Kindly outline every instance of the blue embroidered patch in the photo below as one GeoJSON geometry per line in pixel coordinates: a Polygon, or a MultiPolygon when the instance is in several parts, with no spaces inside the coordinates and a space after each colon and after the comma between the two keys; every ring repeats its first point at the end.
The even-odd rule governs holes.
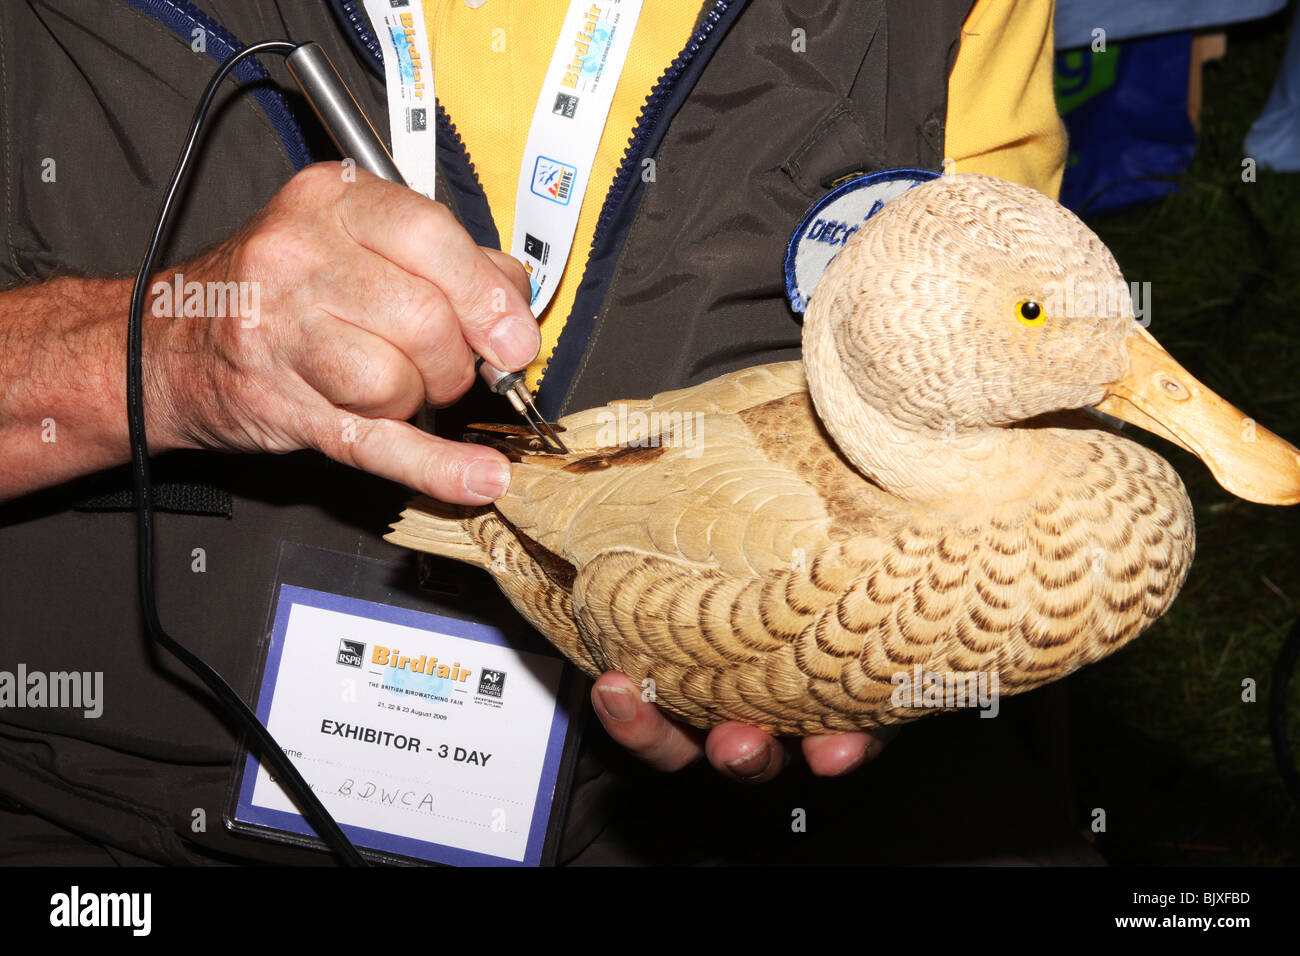
{"type": "Polygon", "coordinates": [[[817,202],[807,213],[797,227],[789,243],[784,266],[787,296],[794,311],[801,314],[805,311],[812,294],[827,266],[863,222],[875,215],[886,203],[914,186],[937,177],[938,173],[925,170],[902,168],[867,174],[845,182],[817,202]]]}

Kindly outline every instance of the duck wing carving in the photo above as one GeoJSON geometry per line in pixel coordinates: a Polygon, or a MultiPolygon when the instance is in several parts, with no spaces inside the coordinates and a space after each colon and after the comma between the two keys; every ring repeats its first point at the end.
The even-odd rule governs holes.
{"type": "Polygon", "coordinates": [[[697,727],[737,719],[779,734],[810,734],[903,722],[973,699],[924,701],[915,675],[983,675],[1002,694],[1028,690],[1106,655],[1143,631],[1174,600],[1194,552],[1192,515],[1182,484],[1167,462],[1145,448],[1106,432],[1046,427],[1042,433],[1062,462],[1058,480],[1035,496],[972,513],[935,513],[886,493],[856,472],[834,448],[813,410],[799,362],[741,370],[697,386],[563,418],[570,456],[526,455],[516,464],[509,492],[490,509],[458,508],[419,498],[404,513],[387,540],[487,568],[518,610],[589,675],[620,669],[653,693],[661,707],[697,727]]]}

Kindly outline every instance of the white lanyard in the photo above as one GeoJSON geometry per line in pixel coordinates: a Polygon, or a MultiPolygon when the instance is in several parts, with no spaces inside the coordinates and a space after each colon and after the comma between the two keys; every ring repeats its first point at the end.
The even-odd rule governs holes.
{"type": "Polygon", "coordinates": [[[432,62],[421,0],[414,0],[407,6],[397,7],[389,0],[365,0],[365,8],[375,34],[382,46],[393,160],[412,188],[433,199],[436,173],[435,123],[435,101],[432,62]]]}
{"type": "MultiPolygon", "coordinates": [[[[571,252],[582,202],[589,184],[592,167],[644,0],[571,0],[535,109],[520,169],[511,253],[523,262],[530,276],[532,312],[539,316],[554,295],[571,252]]],[[[365,0],[367,12],[385,47],[385,69],[394,160],[414,189],[432,197],[435,165],[433,135],[434,88],[421,2],[412,0],[410,8],[392,9],[390,0],[365,0]],[[427,105],[428,124],[413,124],[409,117],[422,103],[427,105]]]]}
{"type": "Polygon", "coordinates": [[[535,109],[521,165],[516,202],[511,254],[522,261],[529,273],[534,314],[540,315],[555,293],[572,248],[580,210],[589,182],[597,147],[604,129],[642,6],[642,0],[571,0],[535,109]]]}

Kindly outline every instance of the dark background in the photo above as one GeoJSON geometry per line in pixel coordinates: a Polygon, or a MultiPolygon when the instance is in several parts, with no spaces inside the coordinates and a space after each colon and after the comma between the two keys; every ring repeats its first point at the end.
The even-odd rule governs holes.
{"type": "MultiPolygon", "coordinates": [[[[1073,678],[1076,799],[1082,830],[1095,806],[1107,810],[1106,832],[1089,835],[1111,864],[1300,864],[1300,815],[1282,783],[1270,744],[1266,711],[1275,660],[1300,607],[1300,509],[1252,505],[1225,492],[1195,457],[1132,428],[1125,432],[1164,455],[1182,475],[1195,507],[1197,555],[1184,590],[1167,615],[1130,647],[1073,678]],[[1257,681],[1257,703],[1241,701],[1244,678],[1257,681]]],[[[1195,159],[1175,194],[1132,210],[1087,220],[1112,250],[1129,281],[1152,282],[1151,332],[1192,374],[1266,428],[1300,444],[1300,175],[1258,171],[1255,183],[1242,181],[1243,138],[1263,106],[1280,65],[1291,17],[1285,14],[1228,28],[1227,57],[1204,68],[1204,105],[1195,159]]],[[[1293,683],[1288,706],[1289,737],[1300,745],[1300,691],[1293,683]]]]}

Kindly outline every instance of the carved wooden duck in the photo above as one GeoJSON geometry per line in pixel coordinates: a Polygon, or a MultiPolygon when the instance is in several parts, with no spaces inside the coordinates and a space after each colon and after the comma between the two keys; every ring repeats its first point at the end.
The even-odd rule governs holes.
{"type": "Polygon", "coordinates": [[[652,690],[661,708],[700,728],[735,719],[781,734],[812,734],[905,722],[929,713],[918,691],[898,693],[918,675],[936,675],[934,685],[979,674],[1003,695],[1029,690],[1106,656],[1139,635],[1169,607],[1185,579],[1194,550],[1193,511],[1182,482],[1166,460],[1085,415],[1051,416],[1060,410],[1093,407],[1151,430],[1199,455],[1227,490],[1253,501],[1283,505],[1300,501],[1300,451],[1249,420],[1190,376],[1136,323],[1125,283],[1112,256],[1095,234],[1063,207],[1030,189],[982,176],[949,176],[914,187],[865,222],[822,276],[804,320],[804,360],[745,369],[693,387],[563,417],[567,456],[538,453],[517,442],[511,486],[493,508],[460,508],[420,498],[403,513],[387,540],[485,567],[518,610],[588,675],[619,669],[652,690]]]}

